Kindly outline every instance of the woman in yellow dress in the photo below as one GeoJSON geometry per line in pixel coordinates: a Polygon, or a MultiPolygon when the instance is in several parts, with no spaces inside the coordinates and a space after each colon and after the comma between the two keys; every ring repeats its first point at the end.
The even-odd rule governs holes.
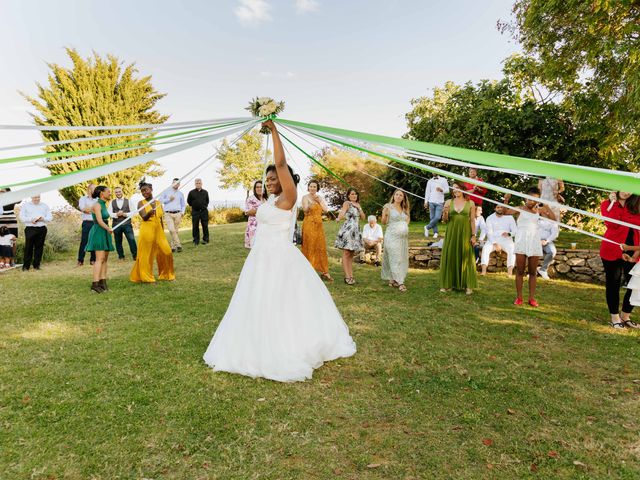
{"type": "Polygon", "coordinates": [[[144,199],[137,204],[142,220],[139,233],[138,250],[136,261],[130,275],[130,281],[135,282],[152,283],[156,281],[154,276],[153,267],[154,259],[158,260],[158,280],[175,280],[175,275],[171,248],[165,236],[162,219],[164,213],[160,202],[153,199],[152,185],[142,180],[139,185],[141,193],[144,199]]]}
{"type": "Polygon", "coordinates": [[[315,180],[311,180],[308,184],[308,194],[302,198],[302,207],[305,215],[302,228],[302,244],[301,251],[311,264],[316,271],[320,273],[323,279],[330,282],[333,280],[329,273],[327,249],[322,217],[323,212],[327,212],[328,208],[323,199],[318,195],[319,183],[315,180]]]}

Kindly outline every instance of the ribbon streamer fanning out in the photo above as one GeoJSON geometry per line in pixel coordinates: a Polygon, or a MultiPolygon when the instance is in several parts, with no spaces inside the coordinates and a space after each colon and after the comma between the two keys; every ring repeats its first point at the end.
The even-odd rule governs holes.
{"type": "Polygon", "coordinates": [[[446,158],[465,161],[476,164],[513,170],[534,175],[547,176],[573,182],[581,185],[598,187],[613,191],[622,191],[640,194],[640,175],[626,172],[594,169],[589,167],[551,162],[449,146],[374,134],[282,119],[277,119],[276,122],[281,124],[313,131],[322,134],[331,134],[351,138],[362,142],[373,143],[390,147],[398,147],[446,158]]]}
{"type": "Polygon", "coordinates": [[[185,142],[185,143],[149,153],[91,167],[85,169],[35,180],[27,181],[28,185],[24,188],[0,194],[0,206],[17,202],[27,197],[62,188],[106,175],[154,160],[178,153],[197,146],[214,141],[243,130],[258,123],[259,120],[251,119],[240,124],[216,133],[185,142]]]}

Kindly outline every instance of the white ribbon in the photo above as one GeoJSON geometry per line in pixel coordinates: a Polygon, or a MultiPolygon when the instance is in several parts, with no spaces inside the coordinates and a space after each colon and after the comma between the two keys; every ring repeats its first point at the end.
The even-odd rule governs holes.
{"type": "Polygon", "coordinates": [[[204,120],[185,122],[178,122],[158,124],[119,125],[111,126],[106,126],[102,125],[98,126],[50,126],[28,125],[0,125],[0,130],[27,130],[50,131],[63,131],[120,130],[125,130],[148,129],[154,130],[161,127],[174,126],[193,126],[204,125],[217,122],[240,121],[246,122],[254,119],[251,117],[233,117],[229,118],[204,120]]]}
{"type": "Polygon", "coordinates": [[[195,140],[159,151],[152,152],[127,159],[109,163],[108,164],[71,174],[65,175],[60,178],[54,178],[19,190],[7,192],[0,194],[0,206],[15,203],[27,197],[62,188],[133,167],[141,164],[180,152],[240,131],[246,128],[248,124],[254,125],[257,121],[253,120],[228,130],[223,131],[207,137],[195,140]]]}
{"type": "MultiPolygon", "coordinates": [[[[499,192],[518,196],[525,199],[544,203],[555,208],[562,209],[600,220],[628,227],[633,229],[640,230],[640,226],[619,220],[603,216],[596,213],[586,211],[553,201],[546,200],[542,200],[538,197],[534,197],[526,194],[492,184],[449,172],[445,170],[430,166],[417,162],[404,158],[406,159],[397,159],[402,163],[408,163],[417,168],[439,174],[446,177],[484,187],[499,192]]],[[[351,138],[337,135],[322,133],[322,138],[319,134],[306,129],[299,129],[296,127],[293,129],[322,140],[325,137],[336,140],[346,141],[348,143],[363,143],[351,138]]],[[[367,143],[371,146],[370,150],[376,151],[375,145],[384,152],[385,148],[380,148],[380,145],[367,143]]],[[[393,158],[393,155],[386,154],[393,158]]],[[[338,142],[337,146],[341,146],[338,142]]]]}
{"type": "MultiPolygon", "coordinates": [[[[178,181],[181,185],[180,190],[186,187],[187,183],[190,179],[186,179],[192,174],[197,175],[204,167],[209,162],[215,158],[218,152],[215,152],[197,165],[181,177],[180,177],[178,181]]],[[[146,206],[155,201],[165,192],[171,188],[171,186],[161,191],[159,195],[154,196],[150,202],[146,202],[144,205],[128,215],[128,218],[131,218],[137,214],[146,207],[146,206]]],[[[234,145],[242,136],[252,128],[254,124],[251,124],[232,141],[230,145],[234,145]]],[[[127,221],[123,221],[112,227],[113,232],[127,221]]]]}
{"type": "MultiPolygon", "coordinates": [[[[619,243],[596,234],[582,230],[576,227],[571,226],[559,221],[551,219],[547,219],[548,221],[553,222],[562,227],[607,242],[618,245],[619,243]]],[[[413,193],[396,186],[362,170],[356,169],[361,173],[377,180],[382,183],[405,192],[407,194],[426,201],[424,197],[413,193]]],[[[512,206],[498,201],[483,197],[483,199],[491,203],[502,206],[520,213],[525,212],[517,207],[512,206]]],[[[369,160],[371,160],[376,163],[396,169],[405,173],[416,175],[411,172],[404,170],[399,167],[391,165],[370,156],[369,160]]],[[[336,146],[341,149],[351,151],[352,149],[338,143],[328,141],[325,139],[319,138],[319,139],[336,146]]],[[[532,197],[526,196],[535,201],[540,201],[539,197],[532,197]]],[[[457,190],[467,194],[469,193],[464,190],[452,188],[453,190],[457,190]]],[[[639,229],[640,227],[632,225],[633,228],[639,229]]],[[[307,142],[317,148],[317,147],[307,140],[307,142]]],[[[514,193],[518,195],[523,195],[516,192],[514,193]]],[[[610,222],[612,219],[608,219],[610,222]]],[[[289,128],[285,127],[290,131],[289,128]]],[[[544,203],[549,203],[545,201],[544,203]]]]}
{"type": "MultiPolygon", "coordinates": [[[[186,130],[190,127],[205,127],[210,125],[195,124],[186,126],[170,127],[164,128],[164,123],[162,128],[156,128],[152,130],[146,129],[142,130],[139,132],[128,132],[108,135],[83,137],[65,140],[52,141],[18,145],[4,147],[0,147],[0,151],[16,150],[19,149],[44,147],[60,145],[64,145],[82,142],[101,140],[124,137],[139,135],[143,138],[154,135],[157,132],[165,131],[186,130]]],[[[218,125],[227,121],[223,120],[219,120],[209,124],[212,126],[218,125]]]]}
{"type": "Polygon", "coordinates": [[[187,142],[186,141],[203,138],[209,138],[212,134],[205,134],[202,131],[201,133],[173,139],[154,142],[149,142],[131,147],[93,154],[91,154],[84,156],[72,157],[56,160],[41,162],[43,161],[36,161],[26,166],[37,166],[45,168],[48,166],[53,165],[78,162],[78,161],[89,160],[96,158],[105,157],[112,154],[132,151],[162,145],[187,142]]]}

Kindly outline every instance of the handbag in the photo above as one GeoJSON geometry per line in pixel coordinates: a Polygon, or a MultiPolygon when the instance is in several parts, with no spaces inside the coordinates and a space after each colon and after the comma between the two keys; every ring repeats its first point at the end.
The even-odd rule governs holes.
{"type": "Polygon", "coordinates": [[[303,240],[302,233],[302,229],[296,221],[294,228],[293,237],[293,243],[299,246],[302,246],[303,240]]]}

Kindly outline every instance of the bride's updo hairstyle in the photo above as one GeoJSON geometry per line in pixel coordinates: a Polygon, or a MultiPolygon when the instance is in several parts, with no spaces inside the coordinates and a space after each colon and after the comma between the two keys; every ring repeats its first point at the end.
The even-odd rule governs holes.
{"type": "MultiPolygon", "coordinates": [[[[297,186],[300,180],[300,176],[299,175],[294,173],[290,165],[287,165],[289,172],[291,175],[295,185],[297,186]]],[[[276,173],[276,177],[277,175],[276,165],[272,164],[268,166],[267,167],[265,171],[265,175],[272,171],[276,173]]]]}

